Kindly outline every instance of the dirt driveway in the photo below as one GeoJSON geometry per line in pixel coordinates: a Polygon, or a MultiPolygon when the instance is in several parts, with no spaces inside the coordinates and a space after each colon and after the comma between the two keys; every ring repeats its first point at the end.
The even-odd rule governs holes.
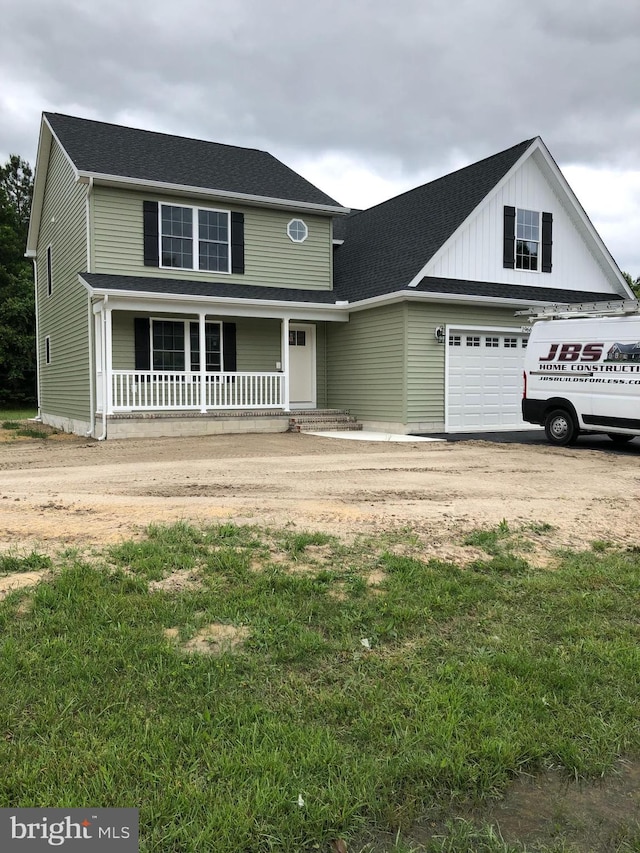
{"type": "Polygon", "coordinates": [[[554,526],[553,546],[583,547],[597,539],[627,545],[638,542],[638,498],[640,491],[640,447],[618,454],[595,450],[490,443],[482,441],[417,443],[357,442],[299,434],[279,434],[99,442],[61,435],[44,440],[15,440],[0,442],[0,550],[36,548],[50,552],[66,546],[83,548],[113,542],[134,535],[151,522],[189,521],[253,523],[332,532],[348,538],[360,533],[409,528],[420,536],[426,554],[454,559],[463,533],[480,526],[492,526],[504,519],[512,526],[547,523],[554,526]]]}
{"type": "MultiPolygon", "coordinates": [[[[526,559],[544,566],[557,547],[583,548],[598,539],[624,546],[639,545],[638,506],[640,487],[640,440],[623,452],[479,441],[419,443],[356,442],[298,434],[280,434],[177,439],[130,440],[100,443],[59,434],[44,440],[0,440],[0,551],[24,553],[32,549],[53,554],[68,546],[88,555],[91,549],[139,534],[148,523],[181,520],[216,523],[228,521],[334,533],[348,540],[360,534],[411,533],[426,555],[464,562],[474,556],[462,540],[474,528],[495,526],[505,518],[510,527],[544,530],[539,545],[526,559]]],[[[572,786],[552,774],[516,782],[485,820],[498,821],[508,838],[553,844],[557,838],[559,814],[576,850],[608,852],[621,827],[637,819],[638,762],[622,761],[606,782],[572,786]]],[[[42,573],[0,579],[0,595],[15,586],[35,583],[42,573]]]]}

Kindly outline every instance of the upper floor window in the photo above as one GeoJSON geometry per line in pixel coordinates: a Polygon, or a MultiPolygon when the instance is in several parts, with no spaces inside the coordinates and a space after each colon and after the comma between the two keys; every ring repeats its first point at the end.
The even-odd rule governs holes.
{"type": "Polygon", "coordinates": [[[516,229],[515,264],[517,269],[538,271],[539,267],[540,229],[540,212],[517,208],[516,214],[516,229]]]}
{"type": "Polygon", "coordinates": [[[504,206],[503,255],[503,268],[546,273],[552,272],[552,247],[553,217],[551,212],[542,212],[510,206],[504,206]]]}
{"type": "Polygon", "coordinates": [[[304,242],[308,236],[308,229],[305,223],[300,219],[293,219],[288,224],[287,229],[287,233],[290,239],[294,242],[304,242]]]}
{"type": "Polygon", "coordinates": [[[160,212],[161,265],[165,267],[221,272],[230,273],[230,213],[227,211],[161,204],[160,212]]]}
{"type": "Polygon", "coordinates": [[[203,272],[245,274],[244,214],[240,212],[198,207],[190,205],[165,204],[149,200],[143,200],[143,261],[145,266],[199,271],[203,272]]]}

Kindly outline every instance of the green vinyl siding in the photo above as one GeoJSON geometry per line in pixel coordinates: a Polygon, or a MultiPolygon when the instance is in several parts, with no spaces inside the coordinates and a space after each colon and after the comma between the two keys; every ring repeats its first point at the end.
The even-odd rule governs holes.
{"type": "Polygon", "coordinates": [[[43,413],[71,419],[88,420],[90,416],[90,373],[88,327],[88,293],[78,280],[78,273],[86,270],[87,260],[86,237],[86,186],[76,183],[72,168],[54,139],[50,152],[40,229],[37,247],[39,374],[40,406],[43,413]],[[52,268],[52,293],[48,295],[47,282],[47,246],[51,246],[52,268]],[[45,364],[45,337],[50,339],[51,364],[45,364]]]}
{"type": "Polygon", "coordinates": [[[406,305],[396,304],[391,306],[351,313],[349,324],[327,324],[327,361],[328,395],[327,404],[331,407],[347,409],[360,419],[404,421],[406,364],[405,345],[406,305]]]}
{"type": "Polygon", "coordinates": [[[512,310],[457,305],[408,303],[407,308],[407,414],[405,423],[428,422],[445,422],[445,357],[447,342],[438,343],[435,338],[435,329],[439,326],[456,326],[504,327],[519,328],[521,323],[512,310]]]}
{"type": "Polygon", "coordinates": [[[328,406],[327,369],[327,323],[320,322],[315,324],[316,332],[316,404],[317,408],[324,408],[328,406]]]}
{"type": "Polygon", "coordinates": [[[170,278],[279,287],[328,289],[332,288],[332,264],[331,219],[327,217],[217,203],[183,197],[164,196],[127,190],[95,186],[92,198],[92,272],[170,278]],[[191,205],[236,211],[244,213],[245,271],[242,275],[145,266],[143,262],[143,200],[174,205],[191,205]],[[302,243],[292,243],[286,232],[291,218],[302,218],[308,227],[309,237],[302,243]]]}

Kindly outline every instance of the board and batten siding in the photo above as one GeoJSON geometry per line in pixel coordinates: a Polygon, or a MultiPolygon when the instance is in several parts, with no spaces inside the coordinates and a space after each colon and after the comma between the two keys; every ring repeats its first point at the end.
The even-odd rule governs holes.
{"type": "Polygon", "coordinates": [[[327,359],[328,405],[335,408],[346,409],[361,420],[399,422],[404,420],[405,404],[406,350],[405,345],[406,305],[398,304],[350,314],[349,324],[327,324],[328,355],[327,359]]]}
{"type": "Polygon", "coordinates": [[[567,202],[556,195],[537,162],[537,153],[524,162],[491,199],[472,217],[445,252],[437,254],[427,266],[424,274],[431,276],[544,287],[553,287],[586,291],[615,292],[614,276],[610,268],[605,269],[591,251],[582,235],[575,211],[567,202]],[[503,214],[504,206],[512,206],[541,212],[546,211],[553,213],[552,272],[548,273],[503,268],[503,214]]]}
{"type": "Polygon", "coordinates": [[[521,328],[523,318],[515,317],[512,309],[497,309],[468,306],[408,303],[407,324],[407,395],[406,424],[409,431],[443,431],[445,419],[445,357],[448,340],[440,344],[435,337],[435,331],[438,326],[461,326],[495,328],[521,328]]]}
{"type": "Polygon", "coordinates": [[[90,417],[90,369],[88,327],[88,294],[78,279],[78,273],[86,270],[86,185],[76,183],[72,168],[55,140],[50,151],[40,230],[37,245],[39,364],[40,409],[44,418],[48,415],[67,421],[89,422],[90,417]],[[47,249],[50,244],[52,255],[52,293],[48,295],[47,278],[47,249]],[[50,339],[51,363],[45,364],[45,337],[50,339]]]}
{"type": "Polygon", "coordinates": [[[92,197],[92,272],[179,279],[293,288],[332,289],[332,250],[330,217],[216,203],[201,199],[157,195],[95,185],[92,197]],[[245,274],[230,274],[145,266],[143,255],[143,204],[145,200],[174,205],[191,205],[244,213],[245,274]],[[302,218],[310,233],[303,243],[293,243],[285,231],[292,218],[302,218]]]}

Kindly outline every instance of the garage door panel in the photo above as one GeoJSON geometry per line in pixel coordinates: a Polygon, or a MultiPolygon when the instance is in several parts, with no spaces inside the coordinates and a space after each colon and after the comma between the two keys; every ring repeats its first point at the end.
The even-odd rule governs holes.
{"type": "Polygon", "coordinates": [[[474,431],[492,431],[504,429],[526,429],[530,426],[523,422],[521,416],[522,375],[524,359],[526,334],[507,332],[490,330],[451,330],[449,337],[448,356],[446,429],[451,432],[474,431]],[[459,341],[459,345],[451,345],[454,339],[459,341]]]}

